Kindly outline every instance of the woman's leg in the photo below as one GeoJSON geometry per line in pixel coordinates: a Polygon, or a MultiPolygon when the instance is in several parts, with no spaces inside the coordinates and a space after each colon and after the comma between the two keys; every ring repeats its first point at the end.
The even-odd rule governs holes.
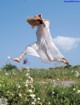
{"type": "Polygon", "coordinates": [[[70,63],[64,58],[63,58],[59,61],[61,62],[68,65],[70,63]]]}
{"type": "Polygon", "coordinates": [[[18,62],[22,61],[20,60],[27,54],[25,52],[21,53],[21,55],[19,57],[15,58],[11,58],[11,60],[18,62]]]}
{"type": "Polygon", "coordinates": [[[37,43],[35,43],[31,44],[31,45],[26,47],[24,51],[23,51],[19,57],[15,58],[11,58],[11,60],[18,62],[20,62],[23,57],[27,54],[33,55],[39,57],[39,56],[35,49],[37,48],[35,47],[39,47],[35,44],[37,43]]]}

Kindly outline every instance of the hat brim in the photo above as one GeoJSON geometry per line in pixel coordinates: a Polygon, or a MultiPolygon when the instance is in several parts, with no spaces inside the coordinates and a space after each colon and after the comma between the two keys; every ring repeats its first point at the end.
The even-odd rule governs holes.
{"type": "Polygon", "coordinates": [[[35,23],[36,20],[40,20],[41,21],[41,19],[40,18],[27,18],[27,21],[31,26],[36,26],[36,23],[35,23]],[[35,21],[34,20],[35,20],[35,21]]]}

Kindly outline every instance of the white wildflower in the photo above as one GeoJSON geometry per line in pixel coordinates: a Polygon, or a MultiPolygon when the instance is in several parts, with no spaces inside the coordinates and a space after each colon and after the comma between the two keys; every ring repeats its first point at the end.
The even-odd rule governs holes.
{"type": "Polygon", "coordinates": [[[58,82],[60,79],[57,79],[58,82]]]}
{"type": "Polygon", "coordinates": [[[48,105],[51,105],[50,101],[49,103],[48,101],[48,105]]]}
{"type": "Polygon", "coordinates": [[[19,89],[21,87],[18,83],[17,86],[19,89]]]}
{"type": "Polygon", "coordinates": [[[25,85],[27,88],[29,83],[30,83],[29,80],[26,80],[25,85]]]}
{"type": "Polygon", "coordinates": [[[33,82],[33,78],[29,76],[28,79],[29,77],[30,82],[33,82]]]}
{"type": "Polygon", "coordinates": [[[31,87],[32,88],[34,88],[32,84],[31,87]]]}
{"type": "Polygon", "coordinates": [[[32,93],[33,92],[30,88],[28,91],[28,92],[32,93]]]}
{"type": "Polygon", "coordinates": [[[30,97],[34,99],[35,98],[35,94],[30,94],[30,97]]]}
{"type": "Polygon", "coordinates": [[[52,81],[55,82],[55,80],[52,81]]]}
{"type": "Polygon", "coordinates": [[[74,70],[71,70],[71,73],[74,73],[74,70]]]}
{"type": "Polygon", "coordinates": [[[13,75],[15,75],[15,72],[13,72],[13,75]]]}
{"type": "Polygon", "coordinates": [[[27,78],[29,75],[29,73],[27,73],[26,76],[27,78]]]}
{"type": "Polygon", "coordinates": [[[75,77],[79,77],[79,75],[80,75],[78,71],[75,71],[75,77]]]}
{"type": "Polygon", "coordinates": [[[25,84],[29,84],[30,83],[29,80],[26,80],[25,84]]]}
{"type": "Polygon", "coordinates": [[[80,90],[77,90],[78,95],[80,92],[80,90]]]}
{"type": "Polygon", "coordinates": [[[28,84],[25,84],[26,87],[28,87],[28,84]]]}
{"type": "Polygon", "coordinates": [[[36,105],[35,102],[32,102],[32,105],[36,105]]]}
{"type": "Polygon", "coordinates": [[[13,96],[14,96],[14,94],[10,94],[13,96]]]}
{"type": "Polygon", "coordinates": [[[75,89],[77,88],[73,88],[73,91],[77,90],[75,89]]]}
{"type": "Polygon", "coordinates": [[[21,97],[22,97],[22,94],[21,93],[17,94],[21,97]]]}
{"type": "Polygon", "coordinates": [[[53,92],[52,90],[52,94],[55,94],[54,90],[53,92]]]}
{"type": "Polygon", "coordinates": [[[38,96],[37,100],[40,101],[40,98],[38,96]]]}
{"type": "Polygon", "coordinates": [[[8,76],[8,73],[5,73],[6,76],[8,76]]]}
{"type": "Polygon", "coordinates": [[[35,97],[34,102],[36,102],[36,98],[35,97]]]}

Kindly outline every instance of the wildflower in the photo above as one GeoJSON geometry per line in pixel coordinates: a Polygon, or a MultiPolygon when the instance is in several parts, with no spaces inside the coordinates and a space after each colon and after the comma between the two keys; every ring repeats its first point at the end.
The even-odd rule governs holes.
{"type": "Polygon", "coordinates": [[[58,82],[60,79],[57,79],[58,82]]]}
{"type": "Polygon", "coordinates": [[[13,72],[13,75],[15,75],[15,72],[13,72]]]}
{"type": "Polygon", "coordinates": [[[28,88],[29,80],[26,80],[25,84],[26,88],[27,86],[28,88]]]}
{"type": "Polygon", "coordinates": [[[14,96],[14,94],[10,94],[13,96],[14,96]]]}
{"type": "Polygon", "coordinates": [[[37,100],[40,101],[40,98],[38,96],[37,100]]]}
{"type": "Polygon", "coordinates": [[[26,80],[25,84],[29,84],[30,83],[29,80],[26,80]]]}
{"type": "Polygon", "coordinates": [[[35,94],[30,94],[30,97],[34,99],[35,98],[35,94]]]}
{"type": "Polygon", "coordinates": [[[30,82],[33,82],[33,77],[32,79],[29,75],[28,79],[29,77],[30,82]]]}
{"type": "Polygon", "coordinates": [[[32,105],[36,105],[35,102],[32,102],[32,105]]]}
{"type": "Polygon", "coordinates": [[[28,87],[28,84],[25,84],[26,87],[28,87]]]}
{"type": "Polygon", "coordinates": [[[52,94],[55,94],[54,90],[53,92],[52,90],[52,94]]]}
{"type": "Polygon", "coordinates": [[[21,97],[22,97],[22,94],[21,93],[17,94],[21,97]]]}
{"type": "Polygon", "coordinates": [[[6,76],[8,76],[8,73],[5,73],[6,76]]]}
{"type": "Polygon", "coordinates": [[[80,93],[80,90],[77,90],[77,93],[80,93]]]}
{"type": "Polygon", "coordinates": [[[78,77],[80,76],[78,75],[80,75],[78,71],[75,71],[75,76],[78,77]]]}
{"type": "Polygon", "coordinates": [[[28,91],[28,92],[32,93],[33,92],[30,88],[28,91]]]}
{"type": "Polygon", "coordinates": [[[55,80],[52,81],[55,82],[55,80]]]}
{"type": "Polygon", "coordinates": [[[26,77],[29,76],[29,72],[28,74],[27,72],[26,77]]]}
{"type": "Polygon", "coordinates": [[[32,88],[34,88],[32,84],[31,87],[32,88]]]}
{"type": "Polygon", "coordinates": [[[18,83],[17,86],[19,89],[21,87],[18,83]]]}
{"type": "Polygon", "coordinates": [[[73,91],[77,90],[75,89],[77,88],[73,88],[73,91]]]}
{"type": "Polygon", "coordinates": [[[37,101],[35,97],[34,102],[36,102],[37,101]]]}
{"type": "Polygon", "coordinates": [[[74,73],[74,70],[71,70],[71,73],[74,73]]]}
{"type": "Polygon", "coordinates": [[[50,101],[49,103],[48,101],[48,105],[51,105],[50,101]]]}

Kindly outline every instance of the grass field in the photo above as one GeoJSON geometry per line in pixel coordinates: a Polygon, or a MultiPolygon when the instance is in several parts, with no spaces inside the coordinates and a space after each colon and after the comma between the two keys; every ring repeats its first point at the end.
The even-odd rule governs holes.
{"type": "Polygon", "coordinates": [[[8,64],[10,65],[5,65],[4,67],[0,69],[0,105],[80,105],[80,66],[78,65],[73,67],[71,66],[60,67],[44,69],[39,69],[25,68],[19,69],[15,66],[8,64]]]}

